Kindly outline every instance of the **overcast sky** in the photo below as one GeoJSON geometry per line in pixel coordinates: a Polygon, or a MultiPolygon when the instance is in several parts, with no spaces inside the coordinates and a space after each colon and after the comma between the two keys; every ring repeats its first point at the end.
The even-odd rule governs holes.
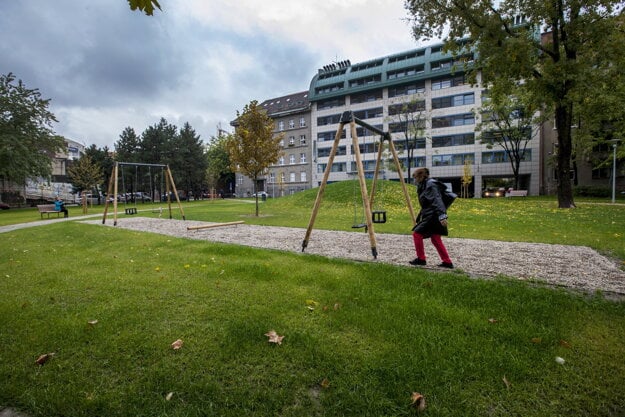
{"type": "Polygon", "coordinates": [[[412,39],[402,0],[160,0],[162,9],[150,17],[130,10],[126,0],[0,0],[0,74],[11,72],[31,89],[38,88],[44,98],[51,98],[51,110],[60,122],[53,127],[57,133],[86,145],[113,148],[124,128],[130,126],[139,134],[162,118],[179,127],[188,121],[205,142],[216,135],[217,124],[230,131],[229,123],[250,100],[264,100],[306,90],[318,69],[334,61],[351,60],[352,64],[422,46],[412,39]]]}

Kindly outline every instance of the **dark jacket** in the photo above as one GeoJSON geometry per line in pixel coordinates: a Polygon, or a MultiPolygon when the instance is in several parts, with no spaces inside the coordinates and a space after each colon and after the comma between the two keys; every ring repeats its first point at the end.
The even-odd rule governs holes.
{"type": "Polygon", "coordinates": [[[421,209],[417,218],[417,224],[412,230],[419,233],[424,237],[428,238],[434,235],[448,236],[448,232],[447,227],[443,226],[440,221],[447,218],[446,209],[441,196],[439,181],[429,178],[417,186],[417,191],[419,202],[421,209]]]}

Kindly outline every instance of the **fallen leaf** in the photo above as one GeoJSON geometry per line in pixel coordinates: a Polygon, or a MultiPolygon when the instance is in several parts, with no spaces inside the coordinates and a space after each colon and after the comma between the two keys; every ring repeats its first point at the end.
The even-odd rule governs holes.
{"type": "Polygon", "coordinates": [[[329,379],[325,378],[320,382],[320,386],[325,389],[327,389],[330,385],[329,379]]]}
{"type": "Polygon", "coordinates": [[[285,336],[280,336],[273,330],[268,331],[270,332],[265,333],[265,336],[269,337],[268,342],[271,343],[275,343],[279,345],[281,345],[282,341],[285,336]]]}
{"type": "Polygon", "coordinates": [[[88,324],[92,326],[95,326],[98,322],[98,320],[91,320],[87,322],[89,323],[88,324]]]}
{"type": "Polygon", "coordinates": [[[183,341],[180,339],[178,339],[171,344],[172,349],[177,350],[179,350],[183,345],[183,341]]]}
{"type": "Polygon", "coordinates": [[[510,383],[507,379],[505,375],[504,375],[502,379],[507,389],[510,389],[510,383]]]}
{"type": "Polygon", "coordinates": [[[543,340],[539,337],[535,337],[531,339],[531,342],[535,344],[540,344],[542,341],[543,340]]]}
{"type": "Polygon", "coordinates": [[[425,403],[425,399],[423,395],[417,392],[413,392],[411,396],[411,401],[412,399],[411,405],[412,405],[419,411],[423,411],[426,407],[425,403]]]}
{"type": "Polygon", "coordinates": [[[334,309],[335,311],[340,309],[341,307],[342,306],[338,303],[335,303],[334,305],[334,309]]]}
{"type": "Polygon", "coordinates": [[[165,397],[166,401],[170,401],[173,396],[173,392],[169,392],[165,397]]]}
{"type": "Polygon", "coordinates": [[[55,355],[55,353],[47,353],[39,356],[36,360],[36,364],[41,365],[45,364],[47,361],[55,355]]]}
{"type": "Polygon", "coordinates": [[[555,358],[555,361],[559,364],[563,365],[565,362],[565,361],[561,356],[560,358],[559,356],[555,358]]]}
{"type": "Polygon", "coordinates": [[[489,323],[493,324],[498,322],[498,320],[494,318],[489,318],[488,321],[489,323]]]}
{"type": "Polygon", "coordinates": [[[316,301],[311,299],[309,299],[305,301],[307,306],[310,308],[310,307],[314,308],[318,306],[320,304],[316,301]]]}
{"type": "Polygon", "coordinates": [[[559,345],[568,349],[572,348],[571,347],[570,343],[564,340],[560,340],[559,343],[559,345]]]}

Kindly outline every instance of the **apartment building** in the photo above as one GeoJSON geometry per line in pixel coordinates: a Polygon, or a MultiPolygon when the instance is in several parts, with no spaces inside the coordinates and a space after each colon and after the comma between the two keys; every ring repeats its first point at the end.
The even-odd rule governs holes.
{"type": "MultiPolygon", "coordinates": [[[[275,123],[275,135],[284,134],[284,138],[281,143],[282,153],[277,163],[269,167],[265,176],[259,179],[256,189],[260,191],[264,191],[271,197],[278,197],[288,195],[311,188],[312,169],[311,138],[311,123],[310,104],[308,100],[308,90],[270,99],[260,103],[259,107],[265,110],[275,123]]],[[[254,185],[251,179],[239,173],[236,173],[236,184],[237,195],[241,197],[250,196],[254,193],[254,185]]]]}
{"type": "MultiPolygon", "coordinates": [[[[504,150],[495,146],[490,149],[481,142],[475,130],[479,121],[483,90],[481,86],[472,86],[465,76],[464,65],[471,65],[473,58],[470,53],[456,58],[444,53],[440,44],[386,56],[355,64],[345,61],[325,66],[311,80],[308,98],[311,104],[311,110],[314,165],[312,184],[318,186],[322,180],[342,113],[351,110],[355,117],[377,128],[390,133],[403,165],[408,166],[408,155],[403,146],[405,126],[399,115],[406,105],[422,118],[421,142],[410,162],[411,167],[429,167],[432,176],[452,184],[454,191],[460,191],[462,178],[467,166],[473,178],[469,188],[469,195],[480,197],[483,189],[491,185],[509,185],[512,177],[512,169],[504,150]]],[[[539,193],[541,148],[538,128],[533,130],[525,160],[520,165],[521,188],[527,189],[532,196],[539,193]]],[[[352,179],[357,171],[349,128],[344,130],[327,180],[331,182],[352,179]]],[[[372,176],[375,168],[379,137],[362,128],[357,128],[357,134],[366,176],[372,176]]],[[[399,173],[386,168],[380,177],[388,179],[398,179],[399,173]]]]}

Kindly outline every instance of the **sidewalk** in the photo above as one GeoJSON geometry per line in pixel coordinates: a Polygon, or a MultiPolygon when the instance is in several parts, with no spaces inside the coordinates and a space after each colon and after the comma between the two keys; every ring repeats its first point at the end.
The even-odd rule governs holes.
{"type": "Polygon", "coordinates": [[[54,218],[43,220],[25,223],[16,224],[4,226],[0,226],[0,233],[3,233],[26,228],[40,226],[60,222],[88,219],[98,217],[102,218],[102,213],[98,214],[86,215],[64,218],[54,218]]]}

